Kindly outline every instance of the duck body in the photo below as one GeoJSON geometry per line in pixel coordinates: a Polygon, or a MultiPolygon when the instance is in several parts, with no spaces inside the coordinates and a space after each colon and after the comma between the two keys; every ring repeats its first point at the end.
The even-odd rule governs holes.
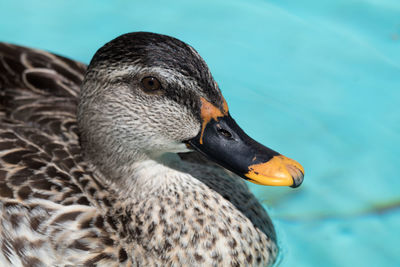
{"type": "MultiPolygon", "coordinates": [[[[277,252],[276,244],[264,233],[253,225],[248,218],[231,203],[200,181],[189,179],[185,174],[154,166],[160,173],[159,178],[174,179],[169,186],[160,187],[144,197],[131,198],[128,204],[121,202],[108,203],[112,197],[102,190],[103,199],[89,198],[89,203],[85,205],[76,202],[83,202],[81,197],[73,197],[76,204],[72,204],[39,199],[19,201],[7,201],[2,204],[2,243],[10,249],[3,253],[1,260],[3,266],[63,266],[67,265],[98,266],[221,266],[266,265],[277,252]]],[[[249,194],[243,184],[243,197],[249,194]]],[[[83,191],[84,196],[94,187],[89,187],[87,192],[83,191]]]]}
{"type": "MultiPolygon", "coordinates": [[[[240,177],[213,163],[196,152],[181,154],[175,152],[187,152],[188,143],[179,141],[202,136],[210,130],[204,125],[201,133],[201,116],[191,111],[195,103],[192,91],[179,92],[171,96],[163,77],[167,80],[173,77],[186,89],[193,80],[213,81],[209,71],[185,71],[196,78],[183,81],[164,63],[178,61],[173,55],[147,62],[152,58],[137,58],[137,54],[144,49],[169,50],[166,42],[185,57],[195,57],[196,68],[204,67],[194,49],[175,39],[150,33],[136,33],[120,37],[106,45],[96,54],[88,69],[84,65],[47,52],[1,43],[0,54],[0,266],[266,266],[274,263],[278,251],[274,229],[270,218],[240,177]],[[121,56],[106,51],[124,50],[126,45],[130,50],[121,56]],[[155,78],[140,77],[142,86],[134,81],[142,72],[155,78]],[[145,46],[126,44],[145,41],[140,39],[151,40],[145,46]],[[120,62],[130,57],[129,67],[121,67],[120,62]],[[159,80],[163,83],[163,91],[153,85],[159,80]]],[[[201,97],[222,99],[219,90],[200,93],[201,97]]]]}

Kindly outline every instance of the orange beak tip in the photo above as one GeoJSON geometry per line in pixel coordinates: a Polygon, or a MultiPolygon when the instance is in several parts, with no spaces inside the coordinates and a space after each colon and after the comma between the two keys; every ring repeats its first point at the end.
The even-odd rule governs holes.
{"type": "Polygon", "coordinates": [[[244,175],[252,182],[257,184],[275,186],[285,186],[298,187],[302,183],[304,176],[304,168],[297,162],[282,155],[278,155],[273,157],[272,159],[266,162],[249,166],[249,172],[244,175]]]}

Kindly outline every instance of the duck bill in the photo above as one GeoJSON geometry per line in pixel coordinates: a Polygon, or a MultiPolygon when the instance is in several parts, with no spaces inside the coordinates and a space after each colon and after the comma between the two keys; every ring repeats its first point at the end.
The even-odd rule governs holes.
{"type": "Polygon", "coordinates": [[[275,186],[286,186],[297,187],[302,183],[304,175],[304,169],[299,163],[282,155],[275,151],[257,142],[248,136],[237,124],[231,117],[227,111],[226,114],[218,113],[219,116],[203,116],[203,126],[199,134],[194,138],[188,141],[189,145],[220,165],[233,172],[243,178],[257,184],[275,186]]]}

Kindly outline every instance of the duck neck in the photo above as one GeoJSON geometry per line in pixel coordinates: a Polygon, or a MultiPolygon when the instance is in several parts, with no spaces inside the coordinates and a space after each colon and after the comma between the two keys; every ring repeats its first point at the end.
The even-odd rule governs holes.
{"type": "Polygon", "coordinates": [[[189,174],[178,170],[179,165],[183,163],[182,162],[177,154],[171,153],[166,153],[157,157],[149,157],[144,155],[134,162],[129,164],[125,164],[114,169],[111,174],[109,171],[107,175],[102,175],[104,178],[104,182],[108,183],[118,194],[118,199],[126,203],[127,202],[134,202],[159,195],[163,194],[171,188],[181,187],[185,184],[192,183],[198,183],[198,181],[189,174]],[[112,174],[112,178],[108,175],[112,174]]]}

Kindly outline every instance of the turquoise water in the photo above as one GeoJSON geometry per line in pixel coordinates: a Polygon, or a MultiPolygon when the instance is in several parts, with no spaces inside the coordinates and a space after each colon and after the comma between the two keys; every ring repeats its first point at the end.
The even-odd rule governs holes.
{"type": "Polygon", "coordinates": [[[347,0],[325,1],[321,0],[227,1],[205,0],[196,2],[184,1],[75,1],[4,1],[0,3],[0,40],[49,50],[87,63],[97,48],[117,35],[132,31],[151,31],[172,35],[193,45],[207,61],[229,104],[231,112],[241,126],[254,138],[303,164],[306,171],[305,183],[298,189],[265,187],[250,185],[258,198],[266,204],[276,225],[283,253],[280,266],[400,266],[400,173],[400,0],[347,0]]]}

